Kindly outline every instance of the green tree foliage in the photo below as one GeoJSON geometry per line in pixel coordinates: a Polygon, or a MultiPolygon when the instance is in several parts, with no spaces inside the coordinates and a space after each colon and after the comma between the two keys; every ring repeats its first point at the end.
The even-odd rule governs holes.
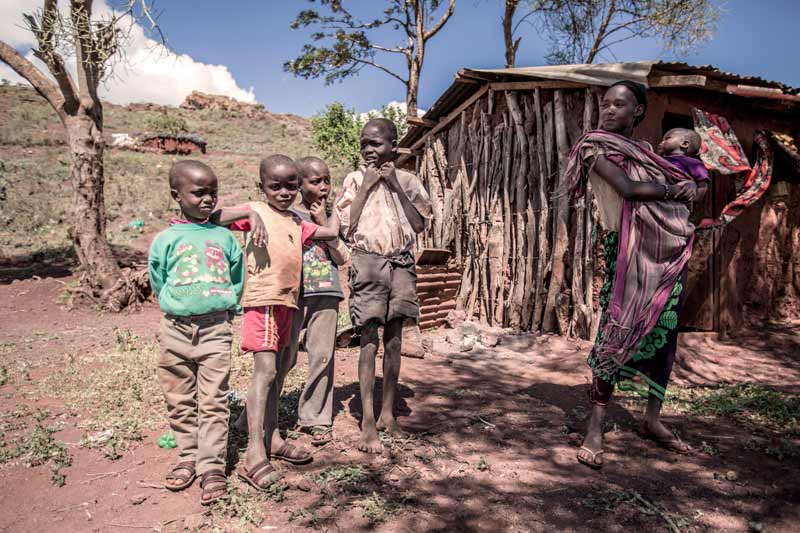
{"type": "MultiPolygon", "coordinates": [[[[285,70],[303,78],[324,78],[327,83],[333,83],[357,74],[366,66],[378,69],[400,81],[405,86],[407,110],[411,116],[417,116],[417,105],[419,82],[427,42],[436,35],[453,14],[456,0],[384,0],[382,13],[372,20],[361,20],[346,7],[344,0],[319,0],[319,4],[325,11],[302,10],[291,25],[292,29],[314,27],[317,31],[311,34],[312,44],[304,44],[300,56],[283,64],[285,70]],[[387,30],[394,31],[397,35],[399,44],[380,44],[374,40],[377,31],[386,36],[387,30]],[[382,60],[395,56],[401,59],[406,68],[399,70],[393,68],[382,60]],[[447,6],[438,20],[434,16],[442,5],[447,6]]],[[[382,3],[373,1],[369,3],[372,7],[382,3]]]]}
{"type": "Polygon", "coordinates": [[[634,38],[656,38],[668,51],[683,55],[709,40],[715,31],[721,10],[712,0],[505,0],[505,13],[503,21],[507,66],[513,66],[521,37],[517,36],[521,22],[528,21],[550,41],[550,50],[547,56],[548,62],[556,64],[583,63],[593,63],[617,44],[634,38]]]}
{"type": "Polygon", "coordinates": [[[352,109],[347,109],[340,102],[335,102],[328,105],[325,111],[312,118],[312,140],[314,144],[320,151],[324,159],[330,163],[337,163],[356,168],[360,159],[360,148],[359,137],[362,124],[357,113],[352,109]]]}
{"type": "Polygon", "coordinates": [[[157,133],[164,133],[174,135],[188,131],[188,126],[186,120],[182,117],[165,113],[151,117],[147,122],[148,128],[157,133]]]}
{"type": "Polygon", "coordinates": [[[312,129],[312,141],[324,159],[330,163],[346,165],[355,169],[360,161],[360,132],[365,123],[372,118],[383,117],[393,121],[397,127],[399,138],[403,136],[408,128],[405,111],[399,106],[393,105],[384,105],[379,112],[370,112],[366,114],[359,114],[353,109],[347,109],[341,102],[335,102],[328,105],[324,112],[318,114],[311,119],[312,129]]]}

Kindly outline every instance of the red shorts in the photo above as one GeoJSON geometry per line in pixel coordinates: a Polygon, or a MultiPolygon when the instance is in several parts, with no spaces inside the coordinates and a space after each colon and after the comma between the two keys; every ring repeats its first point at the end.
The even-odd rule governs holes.
{"type": "Polygon", "coordinates": [[[241,348],[241,352],[258,352],[269,351],[276,352],[290,345],[293,316],[295,309],[280,305],[270,306],[244,307],[241,348]]]}

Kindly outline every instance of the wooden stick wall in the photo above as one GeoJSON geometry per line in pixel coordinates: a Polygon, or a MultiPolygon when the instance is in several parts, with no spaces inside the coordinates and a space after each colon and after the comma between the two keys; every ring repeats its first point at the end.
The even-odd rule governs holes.
{"type": "Polygon", "coordinates": [[[455,305],[471,319],[525,331],[552,331],[567,335],[589,338],[597,328],[596,293],[600,283],[595,272],[594,229],[595,211],[592,207],[591,192],[579,200],[565,193],[564,172],[572,143],[584,132],[597,126],[597,96],[591,89],[536,89],[523,91],[488,91],[447,127],[427,138],[422,153],[417,159],[417,172],[430,194],[434,206],[431,228],[419,237],[419,247],[452,249],[454,260],[463,266],[461,282],[455,305]]]}

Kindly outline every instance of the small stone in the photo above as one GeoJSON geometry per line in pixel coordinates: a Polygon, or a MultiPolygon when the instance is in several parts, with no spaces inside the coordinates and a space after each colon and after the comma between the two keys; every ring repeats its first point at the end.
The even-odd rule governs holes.
{"type": "Polygon", "coordinates": [[[464,336],[461,340],[459,347],[459,352],[467,352],[471,351],[474,347],[477,339],[473,336],[464,336]]]}
{"type": "Polygon", "coordinates": [[[445,320],[445,328],[457,328],[460,324],[466,320],[466,313],[462,310],[451,310],[448,314],[445,320]]]}
{"type": "Polygon", "coordinates": [[[293,486],[294,488],[303,492],[310,492],[312,488],[312,483],[305,479],[301,479],[295,482],[293,486]]]}
{"type": "Polygon", "coordinates": [[[461,324],[461,331],[462,335],[467,336],[479,336],[480,332],[479,326],[473,322],[470,321],[466,321],[461,324]]]}
{"type": "Polygon", "coordinates": [[[446,333],[445,341],[449,344],[455,346],[459,345],[463,336],[459,330],[453,330],[446,333]]]}
{"type": "Polygon", "coordinates": [[[141,493],[135,495],[130,498],[131,503],[134,505],[139,505],[141,504],[148,499],[148,495],[146,494],[141,493]]]}
{"type": "Polygon", "coordinates": [[[197,513],[195,514],[189,515],[184,518],[184,530],[195,531],[201,529],[206,523],[206,516],[202,513],[197,513]]]}
{"type": "Polygon", "coordinates": [[[499,343],[499,339],[496,335],[485,333],[480,336],[480,342],[483,346],[492,348],[497,346],[499,343]]]}
{"type": "Polygon", "coordinates": [[[725,478],[729,481],[735,481],[738,479],[738,475],[736,471],[731,470],[727,472],[726,471],[725,478]]]}

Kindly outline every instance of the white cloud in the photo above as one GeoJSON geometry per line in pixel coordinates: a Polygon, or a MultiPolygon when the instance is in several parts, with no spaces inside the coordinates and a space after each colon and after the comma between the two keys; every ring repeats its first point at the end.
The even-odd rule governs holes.
{"type": "MultiPolygon", "coordinates": [[[[398,100],[394,100],[387,103],[384,107],[392,107],[397,108],[406,114],[407,106],[406,102],[396,101],[398,100]]],[[[377,116],[381,116],[381,109],[377,108],[359,114],[359,118],[363,121],[366,121],[369,117],[370,114],[377,116]]],[[[425,114],[426,110],[418,108],[418,116],[421,116],[425,114]]]]}
{"type": "MultiPolygon", "coordinates": [[[[244,89],[240,87],[226,66],[206,64],[195,60],[190,55],[173,53],[156,41],[148,37],[140,24],[132,24],[124,53],[125,63],[117,66],[112,77],[101,84],[99,91],[103,99],[118,104],[125,104],[133,102],[151,102],[169,105],[178,105],[194,90],[212,94],[220,94],[253,104],[256,100],[253,88],[244,89]]],[[[30,32],[22,28],[22,13],[32,12],[42,5],[40,0],[3,0],[0,4],[0,39],[24,51],[34,43],[30,32]]],[[[21,78],[4,63],[0,63],[0,76],[13,82],[22,82],[21,78]]],[[[95,1],[93,12],[96,16],[110,15],[110,10],[103,0],[95,1]]],[[[70,69],[74,73],[74,59],[65,58],[70,69]]],[[[32,55],[29,51],[25,56],[32,60],[32,55]]],[[[63,0],[59,9],[66,9],[63,0]]],[[[34,60],[38,67],[42,64],[34,60]]]]}

